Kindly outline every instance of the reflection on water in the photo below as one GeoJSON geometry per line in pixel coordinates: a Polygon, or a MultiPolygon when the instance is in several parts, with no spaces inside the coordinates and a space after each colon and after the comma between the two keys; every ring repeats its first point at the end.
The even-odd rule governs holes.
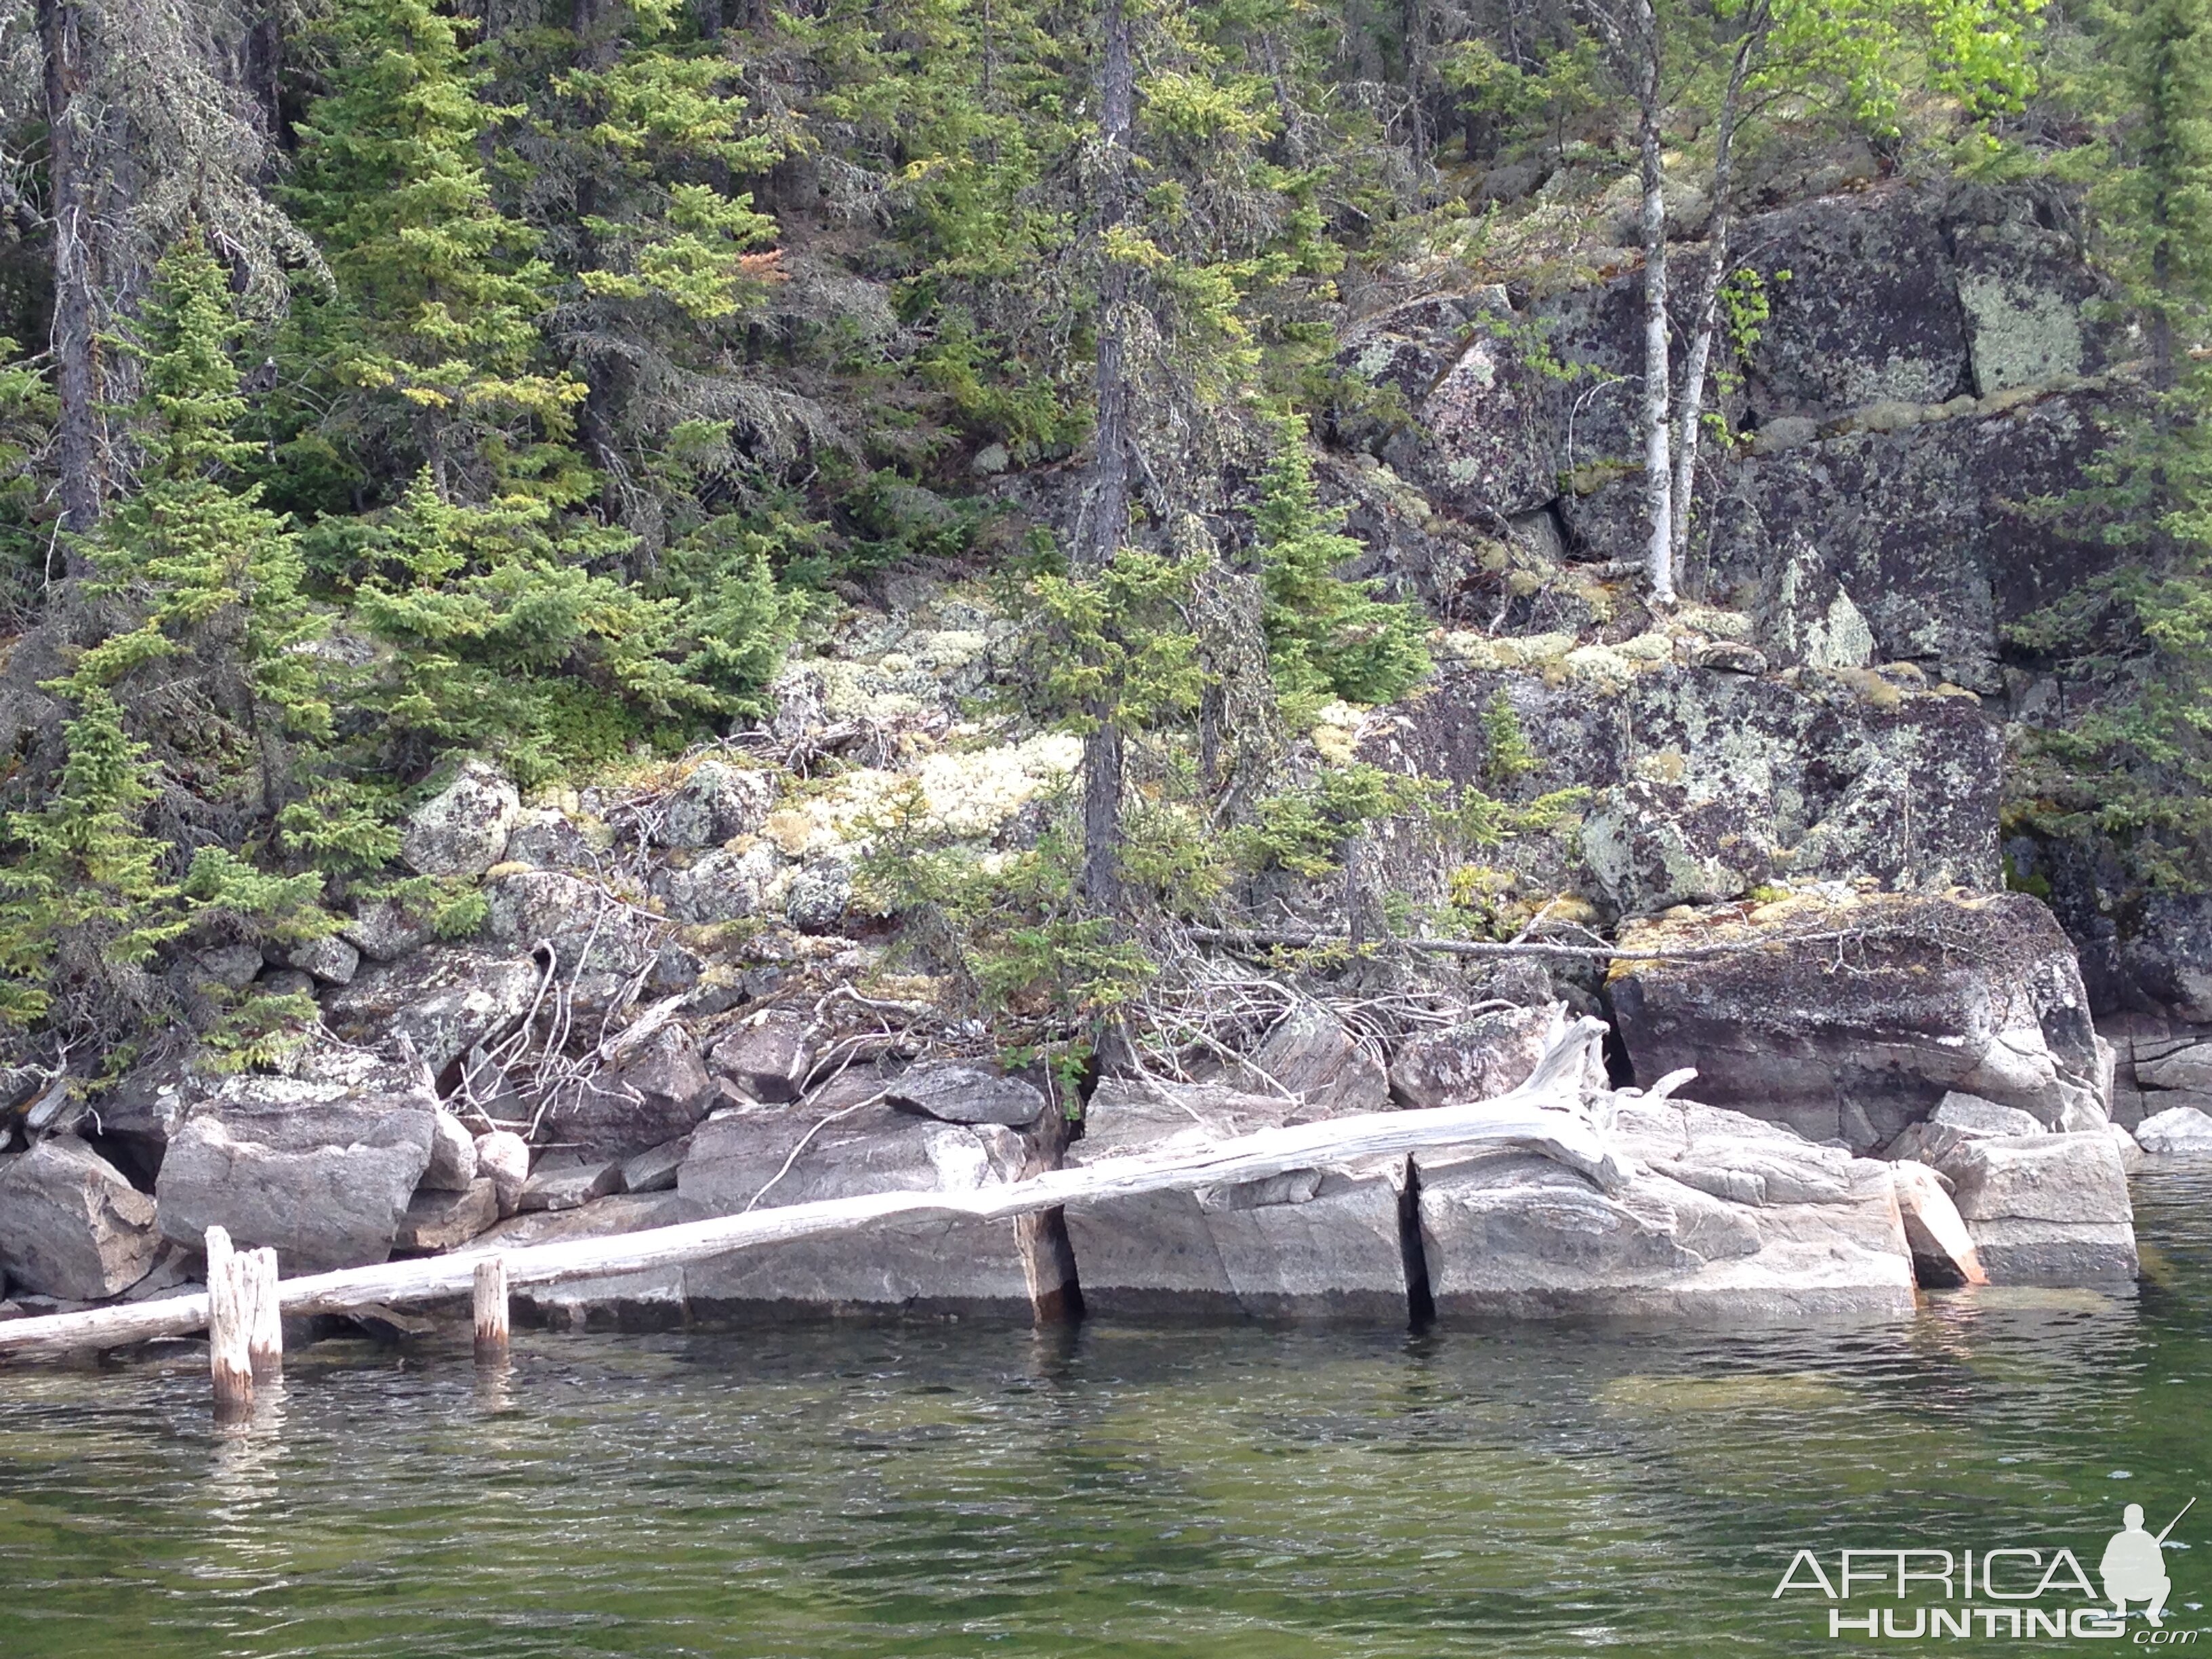
{"type": "MultiPolygon", "coordinates": [[[[1074,1334],[940,1323],[639,1339],[520,1333],[511,1368],[479,1376],[465,1345],[408,1355],[332,1344],[290,1355],[287,1384],[238,1432],[216,1432],[198,1360],[0,1374],[0,1652],[13,1659],[299,1655],[1133,1656],[1253,1659],[1837,1652],[1808,1605],[1768,1600],[1792,1550],[1920,1544],[2099,1548],[2128,1500],[2162,1518],[2204,1493],[2175,1543],[2212,1539],[2212,1179],[2161,1176],[2137,1193],[2160,1273],[2133,1298],[2070,1292],[1962,1292],[1933,1300],[1918,1319],[1862,1328],[1729,1334],[1492,1324],[1417,1334],[1089,1327],[1074,1334]]],[[[2176,1626],[2212,1625],[2212,1550],[2172,1556],[2176,1626]]]]}

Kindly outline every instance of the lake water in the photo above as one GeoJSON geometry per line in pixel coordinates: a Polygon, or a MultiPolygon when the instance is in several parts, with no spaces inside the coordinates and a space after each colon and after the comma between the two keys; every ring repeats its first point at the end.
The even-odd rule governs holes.
{"type": "MultiPolygon", "coordinates": [[[[325,1345],[292,1355],[285,1397],[242,1436],[212,1430],[203,1360],[0,1372],[0,1655],[8,1659],[198,1659],[198,1656],[701,1655],[829,1659],[963,1656],[1228,1659],[1836,1653],[1869,1638],[1832,1639],[1819,1592],[1771,1599],[1795,1551],[1914,1547],[2072,1549],[2091,1573],[2125,1502],[2143,1504],[2154,1531],[2193,1495],[2204,1499],[2168,1540],[2169,1632],[2212,1627],[2212,1176],[2165,1174],[2138,1182],[2138,1224],[2151,1276],[2137,1297],[1991,1291],[1936,1297],[1915,1320],[1865,1328],[1724,1334],[1497,1324],[1417,1334],[1086,1327],[1071,1337],[942,1322],[640,1338],[520,1332],[511,1373],[479,1382],[465,1348],[325,1345]]],[[[1877,1642],[1954,1651],[2121,1652],[2117,1640],[2012,1641],[1877,1642]]]]}

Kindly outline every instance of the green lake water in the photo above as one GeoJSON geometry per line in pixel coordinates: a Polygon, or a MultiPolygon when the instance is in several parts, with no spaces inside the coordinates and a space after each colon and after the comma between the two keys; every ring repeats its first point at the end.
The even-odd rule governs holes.
{"type": "Polygon", "coordinates": [[[2166,1174],[2137,1182],[2138,1226],[2151,1276],[2138,1296],[1968,1291],[1932,1298],[1914,1320],[1852,1328],[1728,1333],[1494,1324],[1413,1333],[1087,1326],[1072,1335],[939,1322],[642,1337],[520,1333],[510,1373],[480,1382],[464,1348],[322,1345],[292,1355],[285,1395],[245,1434],[216,1433],[199,1359],[0,1372],[0,1659],[199,1659],[200,1656],[705,1655],[826,1659],[951,1655],[1245,1659],[1818,1653],[1863,1649],[2108,1653],[2146,1649],[2128,1640],[1832,1640],[1820,1595],[1771,1597],[1795,1551],[1914,1547],[2072,1549],[2091,1572],[2125,1502],[2142,1503],[2155,1531],[2193,1495],[2203,1499],[2168,1540],[2169,1632],[2212,1631],[2212,1176],[2166,1174]]]}

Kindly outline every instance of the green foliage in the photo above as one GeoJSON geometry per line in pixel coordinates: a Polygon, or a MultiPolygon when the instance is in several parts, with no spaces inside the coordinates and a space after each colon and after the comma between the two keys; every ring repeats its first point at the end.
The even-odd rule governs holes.
{"type": "Polygon", "coordinates": [[[1286,720],[1293,727],[1309,725],[1320,705],[1332,698],[1371,704],[1394,702],[1433,667],[1425,647],[1426,624],[1415,607],[1376,599],[1370,583],[1345,581],[1334,573],[1364,550],[1337,529],[1342,516],[1321,508],[1306,452],[1304,422],[1287,419],[1278,427],[1278,447],[1262,480],[1261,499],[1252,515],[1258,538],[1270,668],[1286,720]]]}
{"type": "Polygon", "coordinates": [[[1271,796],[1257,804],[1256,823],[1237,837],[1239,855],[1255,870],[1278,868],[1313,879],[1335,872],[1344,842],[1362,826],[1373,821],[1427,809],[1440,798],[1436,781],[1388,771],[1364,763],[1328,769],[1313,783],[1271,796]]]}
{"type": "Polygon", "coordinates": [[[1091,576],[1041,573],[1031,587],[1042,623],[1036,676],[1045,701],[1073,731],[1093,730],[1102,718],[1125,730],[1140,730],[1194,710],[1205,680],[1188,607],[1200,572],[1199,563],[1126,547],[1101,572],[1091,576]]]}

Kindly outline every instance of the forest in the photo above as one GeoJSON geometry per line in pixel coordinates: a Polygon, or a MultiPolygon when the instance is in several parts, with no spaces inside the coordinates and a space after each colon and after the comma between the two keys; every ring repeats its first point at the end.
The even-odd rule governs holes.
{"type": "MultiPolygon", "coordinates": [[[[1655,616],[1676,605],[1717,470],[1740,445],[1725,398],[1773,295],[1736,257],[1732,228],[1849,155],[1866,179],[2034,183],[2061,202],[2135,350],[2098,459],[2073,489],[2027,505],[2114,550],[2108,564],[2016,629],[2015,646],[2100,690],[2009,732],[2012,812],[2183,892],[2207,880],[2212,698],[2212,4],[2184,0],[6,0],[0,11],[0,720],[7,799],[0,867],[0,1012],[18,1058],[84,1080],[114,1075],[180,1023],[233,1065],[267,1060],[315,1011],[302,994],[191,995],[173,964],[213,945],[301,947],[386,900],[453,936],[482,919],[474,883],[410,868],[401,825],[463,756],[493,756],[526,793],[617,778],[758,725],[785,657],[889,572],[924,568],[991,584],[1030,632],[1024,708],[1084,744],[1079,782],[1026,863],[987,894],[930,849],[880,839],[878,882],[991,940],[1001,981],[1065,985],[1065,1029],[1093,1024],[1148,971],[1148,918],[1219,925],[1253,869],[1323,874],[1350,827],[1407,810],[1408,781],[1352,765],[1292,785],[1272,764],[1325,704],[1389,704],[1431,672],[1430,618],[1409,594],[1347,573],[1361,553],[1311,460],[1328,434],[1409,417],[1338,357],[1346,329],[1456,274],[1522,295],[1563,289],[1613,256],[1641,272],[1636,453],[1613,462],[1644,503],[1633,543],[1610,549],[1655,616]]],[[[1536,824],[1561,805],[1458,805],[1536,824]]]]}

